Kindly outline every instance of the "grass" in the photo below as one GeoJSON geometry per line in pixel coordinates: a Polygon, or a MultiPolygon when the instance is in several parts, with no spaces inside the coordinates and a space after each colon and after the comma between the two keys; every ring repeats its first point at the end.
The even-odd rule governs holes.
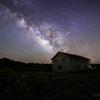
{"type": "MultiPolygon", "coordinates": [[[[50,66],[48,68],[48,65],[43,65],[43,64],[40,66],[45,66],[43,69],[38,65],[36,69],[30,70],[30,66],[22,71],[23,68],[21,63],[20,69],[21,71],[17,70],[17,68],[14,68],[5,66],[0,68],[0,100],[38,100],[42,100],[40,99],[47,100],[56,100],[54,99],[61,100],[95,100],[100,99],[100,97],[93,97],[93,94],[96,93],[100,94],[100,67],[98,66],[96,70],[90,70],[83,73],[69,73],[71,72],[63,73],[56,73],[48,70],[50,66]],[[45,71],[44,69],[45,67],[47,68],[45,71]],[[41,69],[38,69],[39,68],[41,69]]],[[[36,65],[35,66],[36,68],[36,65]]]]}

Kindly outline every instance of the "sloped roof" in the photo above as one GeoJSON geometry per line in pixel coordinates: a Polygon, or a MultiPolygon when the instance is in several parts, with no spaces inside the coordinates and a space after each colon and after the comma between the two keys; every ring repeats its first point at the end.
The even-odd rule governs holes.
{"type": "Polygon", "coordinates": [[[56,56],[60,54],[60,55],[64,55],[63,56],[72,58],[81,59],[91,60],[91,59],[81,56],[73,54],[66,53],[62,52],[58,52],[51,60],[53,60],[56,56]]]}

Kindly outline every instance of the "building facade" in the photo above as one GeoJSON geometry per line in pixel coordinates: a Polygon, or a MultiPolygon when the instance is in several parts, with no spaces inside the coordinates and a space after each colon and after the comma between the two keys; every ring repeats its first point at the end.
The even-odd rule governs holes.
{"type": "Polygon", "coordinates": [[[57,72],[61,72],[74,71],[81,70],[89,68],[90,64],[90,59],[80,56],[72,54],[60,52],[59,52],[51,59],[53,64],[52,67],[52,71],[57,72]]]}

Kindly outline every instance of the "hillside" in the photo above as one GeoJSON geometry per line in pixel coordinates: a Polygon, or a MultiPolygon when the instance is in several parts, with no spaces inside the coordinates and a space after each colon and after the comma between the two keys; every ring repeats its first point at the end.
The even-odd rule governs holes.
{"type": "Polygon", "coordinates": [[[100,65],[94,70],[89,70],[84,72],[68,73],[70,72],[64,73],[56,73],[51,71],[51,65],[49,64],[36,64],[32,63],[28,64],[20,62],[18,62],[8,59],[0,59],[0,100],[42,100],[83,100],[95,100],[100,99],[100,65]]]}
{"type": "Polygon", "coordinates": [[[52,65],[50,64],[45,64],[41,63],[43,64],[37,63],[23,63],[25,62],[16,61],[6,58],[1,58],[0,61],[0,68],[12,69],[18,72],[21,72],[34,71],[36,72],[43,71],[49,72],[47,71],[51,72],[52,70],[52,65]]]}

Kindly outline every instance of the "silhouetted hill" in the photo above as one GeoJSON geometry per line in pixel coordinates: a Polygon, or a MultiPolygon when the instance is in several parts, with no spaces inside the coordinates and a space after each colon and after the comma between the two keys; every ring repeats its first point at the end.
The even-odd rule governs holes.
{"type": "Polygon", "coordinates": [[[35,63],[26,63],[18,61],[15,61],[8,58],[1,58],[0,61],[0,68],[13,69],[16,71],[20,72],[31,71],[38,71],[36,72],[41,71],[48,71],[46,72],[50,71],[48,72],[52,71],[52,65],[50,64],[45,64],[41,63],[43,64],[35,63]]]}

